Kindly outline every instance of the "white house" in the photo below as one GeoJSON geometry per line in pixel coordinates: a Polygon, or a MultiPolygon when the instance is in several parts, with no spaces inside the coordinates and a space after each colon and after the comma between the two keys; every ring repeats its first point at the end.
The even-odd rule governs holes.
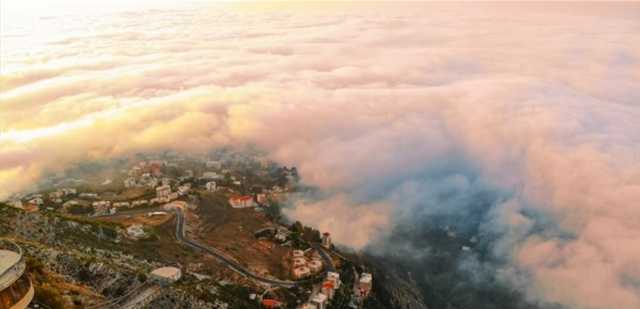
{"type": "Polygon", "coordinates": [[[361,296],[365,296],[364,297],[368,296],[371,290],[372,286],[372,275],[369,273],[362,273],[358,283],[358,289],[360,292],[361,296]]]}
{"type": "Polygon", "coordinates": [[[217,185],[215,181],[211,181],[206,183],[206,190],[210,192],[212,192],[216,191],[217,187],[217,185]]]}
{"type": "Polygon", "coordinates": [[[214,180],[219,180],[224,178],[224,176],[219,174],[215,172],[204,172],[201,178],[203,179],[214,180]]]}
{"type": "Polygon", "coordinates": [[[142,225],[138,224],[133,224],[127,228],[127,234],[131,237],[137,239],[142,238],[146,236],[146,234],[143,229],[142,225]]]}

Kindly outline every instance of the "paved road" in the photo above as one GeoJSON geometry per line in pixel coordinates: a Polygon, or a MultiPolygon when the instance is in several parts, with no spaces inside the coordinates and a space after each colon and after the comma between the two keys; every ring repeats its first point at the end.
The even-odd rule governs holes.
{"type": "MultiPolygon", "coordinates": [[[[244,276],[259,282],[282,287],[291,287],[312,281],[310,279],[306,280],[292,281],[275,279],[263,277],[250,271],[250,270],[231,259],[218,249],[204,245],[189,239],[186,236],[185,230],[186,220],[182,207],[175,207],[176,219],[176,227],[175,236],[177,240],[192,248],[198,249],[206,252],[214,256],[214,257],[228,268],[244,276]]],[[[149,208],[137,210],[131,210],[125,211],[111,215],[105,215],[99,217],[113,217],[127,215],[137,214],[160,210],[168,211],[162,207],[155,207],[153,208],[149,208]]],[[[319,250],[323,258],[328,265],[328,269],[334,271],[335,269],[330,258],[323,248],[319,250]]]]}
{"type": "Polygon", "coordinates": [[[119,211],[114,214],[107,214],[92,216],[87,217],[89,218],[94,218],[115,217],[132,215],[145,214],[157,211],[168,211],[162,206],[158,206],[156,207],[144,208],[140,209],[136,209],[136,208],[119,211]]]}
{"type": "Polygon", "coordinates": [[[318,244],[314,244],[313,247],[315,249],[319,252],[322,259],[323,259],[324,263],[326,266],[326,270],[332,272],[336,272],[335,265],[334,267],[333,261],[330,255],[325,248],[318,244]]]}
{"type": "Polygon", "coordinates": [[[204,251],[214,256],[214,257],[228,268],[244,276],[259,282],[284,287],[292,287],[307,282],[307,280],[299,281],[291,281],[267,278],[256,274],[238,263],[225,256],[225,254],[214,248],[203,245],[185,237],[185,232],[184,228],[186,223],[186,219],[181,208],[176,208],[176,216],[177,220],[176,227],[176,239],[191,247],[204,251]]]}

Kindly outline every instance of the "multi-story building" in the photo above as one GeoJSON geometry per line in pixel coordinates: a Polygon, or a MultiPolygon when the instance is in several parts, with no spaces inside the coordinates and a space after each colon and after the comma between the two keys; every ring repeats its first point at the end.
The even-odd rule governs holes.
{"type": "Polygon", "coordinates": [[[0,239],[0,309],[22,309],[27,308],[34,296],[34,288],[28,276],[25,272],[26,266],[23,256],[22,250],[17,244],[5,239],[0,239]]]}

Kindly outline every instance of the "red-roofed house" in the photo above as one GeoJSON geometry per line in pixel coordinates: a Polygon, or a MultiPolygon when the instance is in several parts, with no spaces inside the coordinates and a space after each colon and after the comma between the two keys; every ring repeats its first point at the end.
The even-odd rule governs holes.
{"type": "Polygon", "coordinates": [[[282,303],[276,300],[270,299],[264,299],[262,302],[262,306],[265,308],[271,309],[274,308],[278,308],[280,307],[282,303]]]}
{"type": "Polygon", "coordinates": [[[326,280],[328,281],[324,281],[323,285],[321,290],[323,294],[328,295],[326,296],[330,299],[332,299],[334,295],[335,287],[334,283],[332,281],[326,280]]]}
{"type": "Polygon", "coordinates": [[[255,207],[256,205],[254,201],[253,196],[247,195],[243,196],[239,196],[231,197],[229,200],[230,205],[234,208],[246,208],[255,207]]]}

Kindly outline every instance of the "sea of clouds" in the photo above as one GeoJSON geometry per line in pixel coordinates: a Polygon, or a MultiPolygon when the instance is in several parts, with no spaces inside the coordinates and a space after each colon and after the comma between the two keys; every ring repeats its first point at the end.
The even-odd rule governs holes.
{"type": "Polygon", "coordinates": [[[421,224],[410,220],[420,215],[453,212],[473,206],[473,198],[487,191],[494,195],[483,226],[499,235],[492,248],[508,265],[496,271],[531,297],[578,308],[640,308],[640,99],[640,8],[633,4],[601,5],[562,5],[414,4],[376,6],[362,4],[337,6],[326,5],[265,8],[210,6],[113,10],[50,10],[3,16],[1,35],[0,118],[0,199],[27,189],[47,170],[61,169],[74,162],[169,148],[187,152],[204,151],[216,146],[254,144],[266,149],[274,160],[298,167],[305,183],[321,188],[324,198],[302,201],[286,215],[333,233],[337,242],[359,249],[386,237],[399,224],[421,224]],[[457,197],[453,202],[439,203],[448,195],[457,197]]]}

